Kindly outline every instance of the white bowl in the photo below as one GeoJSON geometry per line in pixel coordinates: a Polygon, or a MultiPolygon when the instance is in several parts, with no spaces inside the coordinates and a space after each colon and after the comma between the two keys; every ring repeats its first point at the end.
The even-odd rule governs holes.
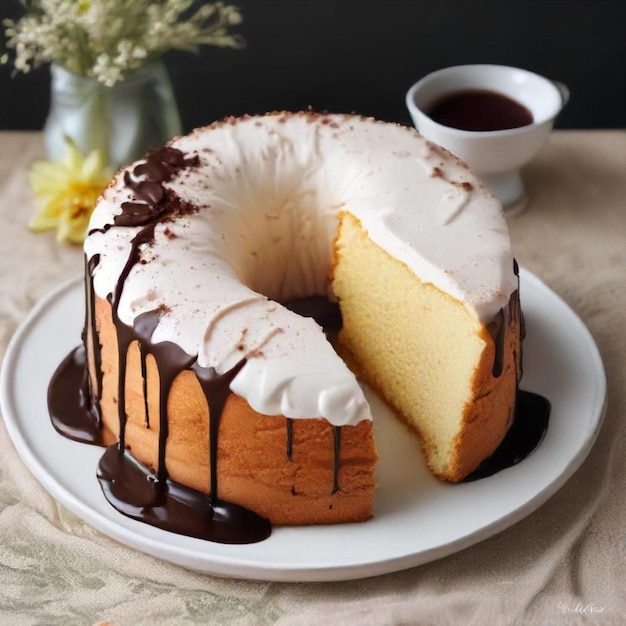
{"type": "Polygon", "coordinates": [[[520,209],[525,201],[525,194],[519,170],[524,165],[530,161],[544,144],[553,126],[554,120],[569,98],[569,91],[564,85],[523,69],[496,65],[481,64],[449,67],[429,74],[413,85],[406,94],[406,104],[417,130],[428,139],[446,148],[466,162],[500,200],[506,210],[520,209]],[[455,92],[480,89],[492,91],[509,97],[526,107],[533,114],[532,124],[512,129],[487,131],[476,131],[462,130],[443,125],[430,118],[427,112],[442,96],[455,92]]]}

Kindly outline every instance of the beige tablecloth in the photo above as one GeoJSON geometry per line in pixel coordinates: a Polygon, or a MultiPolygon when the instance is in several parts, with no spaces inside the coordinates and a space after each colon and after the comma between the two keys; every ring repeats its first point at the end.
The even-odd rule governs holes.
{"type": "MultiPolygon", "coordinates": [[[[291,584],[222,579],[186,570],[124,547],[88,526],[49,496],[20,460],[0,419],[0,624],[220,624],[625,624],[626,616],[626,132],[555,132],[541,154],[524,172],[531,199],[527,211],[509,220],[518,261],[554,289],[588,325],[604,359],[609,389],[608,411],[597,442],[580,469],[557,494],[530,516],[497,535],[459,553],[413,569],[367,579],[337,583],[291,584]]],[[[52,234],[32,234],[25,227],[34,210],[26,176],[31,162],[42,154],[40,134],[0,132],[0,358],[13,333],[37,300],[62,280],[82,271],[81,250],[57,245],[52,234]]]]}

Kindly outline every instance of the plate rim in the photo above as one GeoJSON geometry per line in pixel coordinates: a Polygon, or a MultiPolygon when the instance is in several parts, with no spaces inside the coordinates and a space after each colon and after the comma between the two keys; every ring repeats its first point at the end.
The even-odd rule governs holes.
{"type": "Polygon", "coordinates": [[[598,347],[587,326],[574,310],[539,277],[520,266],[520,282],[523,288],[531,281],[536,289],[548,291],[568,312],[571,322],[576,325],[576,335],[580,333],[593,360],[592,369],[596,376],[593,387],[595,394],[592,403],[595,409],[595,419],[589,435],[556,478],[508,513],[452,541],[423,550],[387,559],[381,558],[351,564],[313,563],[274,562],[261,564],[246,562],[232,556],[213,553],[207,562],[207,552],[195,552],[189,547],[172,545],[142,533],[143,524],[136,522],[137,528],[132,530],[116,522],[75,497],[67,487],[49,474],[44,465],[34,454],[24,437],[23,426],[15,410],[15,400],[11,383],[15,380],[15,369],[9,366],[17,361],[22,343],[50,303],[65,296],[67,292],[78,288],[84,279],[80,274],[65,280],[50,290],[35,305],[18,326],[10,340],[0,369],[0,408],[12,442],[25,465],[50,495],[91,526],[124,545],[186,568],[218,576],[280,582],[307,582],[352,580],[385,574],[425,564],[456,553],[496,535],[531,514],[560,490],[581,465],[594,445],[606,414],[608,400],[606,374],[598,347]]]}

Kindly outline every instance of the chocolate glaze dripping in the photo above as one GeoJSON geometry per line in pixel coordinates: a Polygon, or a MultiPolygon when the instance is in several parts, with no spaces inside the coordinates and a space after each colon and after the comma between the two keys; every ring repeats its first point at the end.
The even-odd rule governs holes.
{"type": "Polygon", "coordinates": [[[167,412],[167,404],[172,383],[179,373],[191,367],[195,360],[195,356],[190,356],[174,343],[168,342],[152,343],[151,338],[159,322],[161,314],[159,310],[142,313],[134,320],[134,336],[139,339],[143,350],[154,357],[159,374],[159,435],[158,462],[156,477],[158,481],[165,481],[168,477],[165,459],[165,452],[169,429],[169,422],[167,412]]]}
{"type": "MultiPolygon", "coordinates": [[[[523,377],[523,346],[526,333],[524,317],[520,302],[520,291],[519,266],[515,258],[513,260],[513,269],[514,273],[517,278],[517,297],[511,297],[508,308],[510,319],[513,324],[519,324],[519,340],[513,354],[516,371],[516,411],[519,404],[518,398],[520,393],[519,385],[523,377]]],[[[546,419],[549,419],[549,412],[548,415],[546,419]]],[[[546,421],[546,430],[548,425],[546,421]]]]}
{"type": "MultiPolygon", "coordinates": [[[[343,322],[339,305],[335,302],[331,302],[327,297],[319,295],[312,296],[290,300],[283,303],[285,307],[301,316],[312,318],[321,327],[331,342],[343,326],[343,322]]],[[[333,430],[333,450],[334,454],[333,471],[333,486],[331,496],[340,490],[338,480],[340,465],[340,456],[341,426],[335,426],[333,430]]],[[[293,443],[293,420],[288,419],[286,424],[287,432],[287,458],[292,461],[293,443]]]]}
{"type": "Polygon", "coordinates": [[[119,512],[129,517],[171,532],[214,542],[229,544],[246,544],[260,541],[271,535],[271,526],[267,521],[250,511],[237,505],[220,501],[214,502],[207,495],[171,481],[155,481],[128,453],[122,454],[116,444],[106,450],[98,467],[98,478],[106,498],[119,512]]]}
{"type": "Polygon", "coordinates": [[[85,347],[81,345],[73,350],[61,363],[52,376],[48,389],[47,399],[49,412],[52,424],[56,431],[67,438],[84,443],[100,445],[104,445],[103,441],[104,432],[93,410],[94,406],[92,399],[85,385],[85,378],[87,370],[85,347]]]}
{"type": "Polygon", "coordinates": [[[210,449],[209,453],[210,465],[210,493],[213,501],[218,502],[218,472],[217,468],[218,456],[219,427],[224,408],[230,392],[230,384],[246,362],[244,358],[225,374],[219,375],[214,368],[202,368],[195,362],[192,367],[196,375],[206,399],[209,412],[209,443],[210,449]]]}
{"type": "Polygon", "coordinates": [[[542,442],[548,427],[551,408],[550,402],[543,396],[518,389],[515,416],[505,437],[493,455],[484,461],[475,471],[465,478],[463,482],[469,482],[479,479],[489,477],[502,470],[514,466],[529,456],[542,442]]]}
{"type": "Polygon", "coordinates": [[[144,402],[145,425],[148,430],[150,427],[150,413],[148,399],[147,363],[147,357],[148,353],[143,343],[140,340],[139,346],[141,365],[142,387],[144,402]]]}
{"type": "Polygon", "coordinates": [[[94,390],[92,381],[87,367],[85,370],[85,392],[90,395],[91,409],[97,420],[98,427],[102,428],[102,423],[100,402],[102,395],[102,386],[103,374],[100,366],[101,362],[101,347],[95,321],[95,293],[93,283],[90,278],[93,274],[100,261],[100,255],[96,254],[87,262],[85,258],[85,318],[83,330],[81,337],[84,347],[91,341],[91,349],[94,361],[97,366],[95,374],[96,387],[94,390]]]}
{"type": "Polygon", "coordinates": [[[126,280],[132,269],[140,258],[140,245],[152,242],[156,221],[138,232],[131,242],[131,250],[126,263],[121,273],[115,289],[109,298],[111,305],[113,323],[116,330],[118,346],[118,411],[120,426],[120,446],[122,450],[125,448],[126,412],[125,389],[127,356],[129,347],[136,338],[133,328],[129,327],[120,320],[118,313],[119,303],[126,280]]]}
{"type": "Polygon", "coordinates": [[[286,455],[288,460],[290,461],[292,460],[293,446],[293,419],[289,418],[286,418],[286,429],[287,433],[286,440],[286,455]]]}
{"type": "MultiPolygon", "coordinates": [[[[178,150],[166,147],[150,151],[145,160],[125,175],[125,182],[133,191],[135,198],[122,204],[122,213],[114,218],[114,223],[92,231],[104,233],[112,227],[141,227],[132,240],[130,253],[113,292],[108,297],[118,341],[118,404],[120,431],[118,443],[107,448],[98,467],[98,479],[107,500],[122,514],[169,531],[223,543],[249,543],[263,540],[272,532],[269,522],[252,512],[217,498],[217,471],[212,473],[212,494],[208,496],[170,481],[167,474],[165,454],[168,429],[167,400],[173,379],[182,371],[193,367],[196,358],[186,354],[176,345],[166,342],[155,344],[151,340],[162,311],[154,311],[138,316],[132,329],[119,319],[118,308],[125,283],[135,265],[141,261],[141,247],[151,244],[154,239],[156,225],[177,216],[197,211],[197,207],[183,202],[161,185],[181,169],[199,163],[198,157],[187,158],[178,150]],[[126,420],[125,384],[128,347],[135,341],[139,343],[141,357],[147,427],[149,423],[147,400],[146,357],[152,355],[159,371],[159,449],[156,476],[149,475],[127,452],[125,442],[126,420]]],[[[104,443],[99,436],[101,429],[93,418],[93,407],[87,406],[87,400],[91,394],[83,383],[87,370],[84,346],[72,352],[59,367],[50,384],[49,405],[53,423],[60,423],[59,432],[77,440],[104,443]],[[87,434],[81,433],[86,423],[87,434]]],[[[200,382],[210,399],[212,422],[219,424],[221,409],[213,387],[227,389],[218,393],[227,395],[230,382],[238,370],[217,377],[214,371],[207,376],[195,363],[200,382]],[[205,379],[211,379],[211,390],[206,390],[205,379]]],[[[95,318],[92,276],[98,260],[94,256],[86,272],[89,296],[83,342],[91,332],[97,371],[102,371],[95,318]]],[[[96,393],[98,400],[101,395],[101,378],[96,393]]],[[[216,434],[210,443],[217,450],[216,434]]]]}
{"type": "Polygon", "coordinates": [[[102,388],[101,349],[96,328],[94,307],[95,297],[91,276],[99,261],[99,255],[95,255],[89,262],[85,261],[85,318],[83,330],[81,334],[82,345],[72,351],[62,362],[53,375],[48,388],[47,399],[51,422],[58,432],[70,439],[89,444],[104,445],[100,403],[102,388]],[[90,342],[96,369],[96,388],[94,389],[87,364],[85,347],[90,342]]]}
{"type": "MultiPolygon", "coordinates": [[[[495,334],[496,355],[493,376],[500,375],[502,368],[505,336],[505,331],[509,323],[508,316],[513,322],[519,319],[520,335],[519,347],[520,355],[516,351],[514,355],[517,370],[515,406],[509,429],[503,440],[492,456],[483,461],[477,469],[465,478],[463,482],[468,482],[487,477],[517,464],[533,453],[543,440],[548,429],[551,410],[551,404],[544,396],[519,389],[519,384],[521,380],[523,359],[521,353],[526,333],[523,314],[519,302],[519,297],[512,297],[507,308],[507,313],[500,311],[501,320],[495,334]]],[[[514,258],[513,263],[514,274],[518,277],[518,294],[519,292],[519,265],[514,258]]]]}
{"type": "MultiPolygon", "coordinates": [[[[138,200],[122,203],[122,213],[115,218],[115,226],[139,226],[143,227],[132,240],[130,254],[111,299],[114,324],[116,328],[120,350],[120,373],[118,405],[120,424],[119,456],[125,456],[125,428],[126,422],[124,384],[126,373],[126,352],[131,342],[138,339],[144,356],[150,353],[154,357],[159,373],[159,439],[158,462],[155,485],[159,486],[156,499],[149,515],[140,514],[143,521],[170,530],[188,527],[174,512],[179,511],[190,521],[199,513],[186,506],[181,509],[180,497],[172,499],[174,493],[185,492],[185,502],[190,502],[189,491],[179,486],[174,488],[168,478],[166,463],[166,446],[169,427],[167,415],[167,402],[171,386],[176,376],[183,370],[194,369],[204,390],[201,368],[195,366],[195,357],[188,355],[172,342],[152,343],[151,338],[163,311],[154,311],[138,316],[132,329],[122,324],[117,312],[120,297],[131,270],[140,260],[141,246],[153,242],[156,225],[175,213],[181,214],[197,208],[182,203],[159,183],[169,180],[176,171],[187,164],[195,164],[198,158],[186,160],[182,152],[166,148],[151,151],[144,162],[134,167],[133,176],[126,174],[125,182],[133,191],[138,200]],[[155,518],[153,508],[165,509],[155,518]]],[[[212,476],[211,497],[191,498],[195,506],[202,505],[201,518],[212,532],[204,531],[203,538],[230,543],[248,543],[266,538],[270,531],[268,522],[257,515],[238,506],[219,501],[217,497],[217,471],[212,476]],[[246,532],[235,532],[244,517],[246,532]]],[[[134,517],[138,514],[130,510],[119,496],[121,480],[112,471],[121,471],[124,477],[131,476],[127,461],[122,459],[115,465],[108,454],[108,463],[101,466],[99,476],[105,495],[111,496],[111,504],[124,514],[134,517]],[[111,487],[112,483],[116,485],[117,493],[111,487]]],[[[212,423],[219,423],[222,407],[212,407],[212,423]]],[[[210,444],[215,446],[215,455],[211,457],[212,464],[217,462],[217,437],[215,432],[210,444]]],[[[198,531],[191,528],[184,533],[198,536],[198,531]]],[[[226,390],[232,378],[224,377],[226,390]]],[[[125,489],[124,497],[133,498],[125,489]]],[[[135,478],[129,478],[131,484],[135,478]]]]}
{"type": "Polygon", "coordinates": [[[493,378],[498,378],[502,373],[504,365],[506,332],[508,327],[509,321],[508,306],[506,310],[501,308],[494,321],[487,326],[487,329],[490,333],[494,342],[495,352],[492,374],[493,378]]]}
{"type": "Polygon", "coordinates": [[[124,178],[125,184],[133,190],[138,201],[124,202],[121,206],[122,212],[114,218],[114,226],[143,226],[131,241],[131,249],[125,265],[120,275],[115,289],[110,298],[113,322],[116,330],[118,342],[118,409],[120,424],[120,448],[125,449],[126,411],[125,387],[127,352],[132,342],[137,338],[134,330],[126,325],[119,319],[118,310],[120,299],[128,276],[141,257],[141,247],[153,243],[156,225],[176,215],[181,215],[197,211],[196,207],[182,202],[175,196],[163,188],[162,183],[169,180],[183,167],[199,164],[198,157],[186,158],[181,151],[167,146],[149,151],[145,159],[134,167],[132,177],[127,171],[124,178]]]}
{"type": "Polygon", "coordinates": [[[98,477],[105,496],[118,511],[128,516],[169,531],[221,543],[240,544],[260,541],[271,535],[271,527],[268,521],[240,506],[218,498],[217,457],[219,424],[225,402],[230,392],[229,385],[243,365],[243,361],[224,375],[218,375],[214,369],[199,367],[193,356],[188,355],[175,344],[168,342],[153,343],[151,339],[162,312],[156,309],[138,316],[135,321],[134,330],[146,353],[154,357],[159,373],[159,454],[156,475],[151,476],[135,462],[119,443],[107,450],[98,467],[98,477]],[[169,427],[167,415],[167,403],[172,383],[178,374],[188,368],[195,372],[206,396],[210,414],[210,447],[211,481],[210,494],[206,495],[168,480],[165,452],[169,427]]]}
{"type": "Polygon", "coordinates": [[[341,436],[341,426],[334,426],[333,429],[334,456],[333,473],[333,487],[331,495],[337,493],[339,490],[339,478],[340,458],[341,436]]]}

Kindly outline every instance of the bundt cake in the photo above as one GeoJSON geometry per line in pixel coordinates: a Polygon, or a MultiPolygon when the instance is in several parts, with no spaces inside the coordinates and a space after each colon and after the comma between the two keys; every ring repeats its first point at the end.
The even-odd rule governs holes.
{"type": "Polygon", "coordinates": [[[377,457],[372,431],[372,416],[357,377],[370,384],[420,438],[428,465],[437,476],[454,482],[463,479],[497,448],[512,421],[521,366],[518,282],[507,227],[499,204],[463,163],[410,128],[350,115],[301,112],[228,119],[177,138],[121,171],[104,193],[92,217],[85,245],[88,306],[84,337],[93,410],[101,426],[120,442],[106,453],[98,473],[107,497],[127,515],[142,517],[155,496],[129,496],[120,459],[129,457],[162,492],[180,486],[215,503],[234,503],[278,525],[364,521],[372,515],[377,457]]]}

